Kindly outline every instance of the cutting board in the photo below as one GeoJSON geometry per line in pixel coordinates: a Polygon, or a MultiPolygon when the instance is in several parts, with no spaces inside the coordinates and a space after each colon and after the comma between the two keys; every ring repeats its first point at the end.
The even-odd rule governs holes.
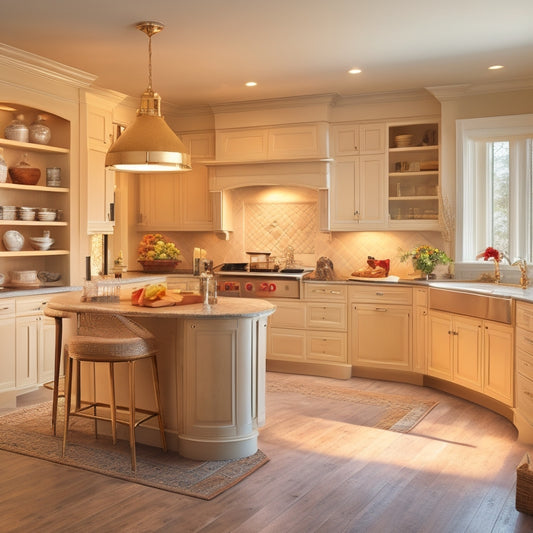
{"type": "Polygon", "coordinates": [[[178,305],[186,305],[190,304],[201,303],[203,300],[202,296],[198,294],[168,294],[157,300],[151,301],[144,301],[143,304],[144,307],[152,307],[154,308],[171,306],[178,305]]]}

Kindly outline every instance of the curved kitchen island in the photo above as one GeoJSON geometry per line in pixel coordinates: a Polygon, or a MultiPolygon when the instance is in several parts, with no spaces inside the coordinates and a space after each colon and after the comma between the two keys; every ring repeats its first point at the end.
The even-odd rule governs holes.
{"type": "MultiPolygon", "coordinates": [[[[206,308],[201,304],[195,304],[154,308],[134,306],[130,304],[130,295],[122,295],[120,302],[81,302],[81,291],[54,296],[47,305],[51,308],[81,315],[89,313],[122,315],[130,318],[150,330],[159,341],[158,366],[165,425],[168,446],[185,457],[197,460],[217,460],[234,459],[251,455],[257,451],[258,428],[265,423],[265,370],[267,317],[277,309],[272,303],[259,299],[220,297],[218,303],[206,308]]],[[[83,393],[97,387],[99,397],[106,397],[107,383],[105,375],[82,370],[83,393]]],[[[139,372],[136,393],[136,402],[139,407],[150,408],[153,404],[151,385],[139,372]]],[[[137,441],[158,446],[159,439],[157,426],[144,425],[137,428],[137,441]]],[[[120,373],[121,368],[117,368],[116,381],[124,380],[124,386],[117,386],[117,403],[124,402],[127,394],[127,372],[120,373]]]]}

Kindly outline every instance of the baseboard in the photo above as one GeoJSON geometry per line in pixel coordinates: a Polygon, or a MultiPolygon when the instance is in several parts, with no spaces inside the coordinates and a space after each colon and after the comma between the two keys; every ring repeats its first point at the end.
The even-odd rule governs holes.
{"type": "Polygon", "coordinates": [[[282,361],[278,360],[267,359],[266,364],[267,371],[324,377],[339,379],[349,379],[351,376],[351,366],[346,364],[326,364],[303,362],[282,361]]]}

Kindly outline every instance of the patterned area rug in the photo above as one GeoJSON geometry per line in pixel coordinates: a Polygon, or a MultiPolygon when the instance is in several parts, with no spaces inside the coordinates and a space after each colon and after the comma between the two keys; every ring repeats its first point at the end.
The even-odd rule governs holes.
{"type": "Polygon", "coordinates": [[[438,403],[434,401],[414,400],[408,396],[377,393],[329,385],[315,385],[311,384],[299,385],[287,383],[273,383],[269,382],[266,389],[270,393],[280,392],[285,393],[296,393],[306,396],[350,403],[377,407],[377,420],[371,427],[403,433],[407,433],[417,425],[438,403]]]}
{"type": "Polygon", "coordinates": [[[137,473],[132,473],[129,447],[129,443],[120,439],[114,447],[110,437],[104,436],[94,437],[94,426],[91,421],[80,418],[73,418],[70,425],[68,447],[64,459],[61,455],[63,430],[58,418],[58,427],[57,436],[53,436],[51,425],[52,402],[46,402],[27,408],[21,409],[0,417],[0,449],[79,468],[165,490],[206,500],[210,500],[236,484],[265,464],[269,460],[260,449],[251,457],[235,460],[213,461],[195,461],[183,458],[173,451],[163,452],[158,448],[137,444],[137,473]]]}

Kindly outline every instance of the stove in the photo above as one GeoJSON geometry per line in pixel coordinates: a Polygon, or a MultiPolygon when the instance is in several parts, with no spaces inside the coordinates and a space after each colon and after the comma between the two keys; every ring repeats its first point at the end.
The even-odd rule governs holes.
{"type": "Polygon", "coordinates": [[[233,271],[221,270],[215,273],[217,281],[217,294],[221,296],[228,296],[250,298],[260,298],[264,299],[275,298],[282,298],[299,299],[301,290],[301,281],[306,272],[311,270],[299,269],[292,269],[297,271],[290,272],[284,271],[271,272],[255,271],[251,272],[245,271],[233,271]]]}

